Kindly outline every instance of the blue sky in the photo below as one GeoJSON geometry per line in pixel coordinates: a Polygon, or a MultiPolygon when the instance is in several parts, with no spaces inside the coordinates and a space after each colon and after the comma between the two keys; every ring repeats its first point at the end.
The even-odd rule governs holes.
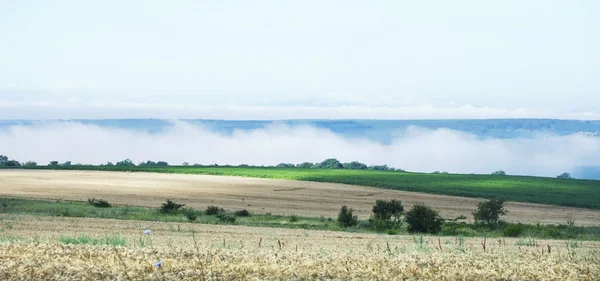
{"type": "Polygon", "coordinates": [[[299,118],[456,118],[545,117],[585,119],[600,119],[600,6],[597,1],[299,1],[96,1],[0,1],[0,119],[107,118],[147,117],[172,118],[274,119],[299,118]]]}

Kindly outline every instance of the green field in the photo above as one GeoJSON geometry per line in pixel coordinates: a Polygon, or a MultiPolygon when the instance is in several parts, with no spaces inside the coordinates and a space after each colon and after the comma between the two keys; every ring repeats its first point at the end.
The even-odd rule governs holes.
{"type": "Polygon", "coordinates": [[[500,198],[510,201],[526,202],[595,209],[600,209],[600,181],[588,180],[564,179],[521,176],[464,175],[460,174],[434,174],[362,170],[344,170],[322,169],[240,167],[219,167],[179,166],[159,167],[87,166],[53,167],[43,166],[34,169],[55,169],[142,172],[174,173],[187,174],[218,175],[265,178],[338,183],[368,186],[388,189],[481,198],[500,198]]]}

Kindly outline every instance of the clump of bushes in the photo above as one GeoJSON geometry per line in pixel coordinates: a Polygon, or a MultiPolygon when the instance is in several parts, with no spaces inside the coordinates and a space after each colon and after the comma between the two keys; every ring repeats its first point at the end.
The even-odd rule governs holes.
{"type": "Polygon", "coordinates": [[[506,226],[502,231],[504,237],[518,237],[522,234],[524,230],[524,226],[521,224],[510,224],[506,226]]]}
{"type": "Polygon", "coordinates": [[[439,212],[428,206],[419,203],[414,205],[405,215],[405,219],[408,224],[408,232],[414,232],[436,234],[440,232],[442,228],[443,220],[440,216],[439,212]]]}
{"type": "Polygon", "coordinates": [[[161,207],[160,206],[160,211],[161,213],[170,214],[176,213],[180,211],[185,205],[186,204],[181,204],[175,203],[175,202],[168,199],[166,203],[163,203],[161,207]]]}
{"type": "Polygon", "coordinates": [[[93,206],[96,207],[103,208],[107,208],[111,207],[111,205],[108,201],[101,199],[90,198],[89,200],[88,198],[88,203],[93,206]]]}
{"type": "Polygon", "coordinates": [[[219,220],[219,221],[227,223],[235,223],[236,219],[237,218],[233,215],[222,212],[216,215],[219,220]]]}
{"type": "MultiPolygon", "coordinates": [[[[338,219],[337,220],[339,224],[343,227],[350,227],[354,226],[358,224],[358,217],[353,215],[353,209],[349,208],[345,205],[343,205],[338,215],[338,219]]],[[[323,220],[324,222],[324,217],[323,220]]]]}
{"type": "Polygon", "coordinates": [[[208,206],[205,212],[206,215],[218,215],[225,212],[226,211],[222,208],[216,207],[218,206],[214,206],[210,205],[212,206],[208,206]]]}
{"type": "Polygon", "coordinates": [[[192,208],[188,208],[184,209],[184,214],[189,221],[195,221],[197,218],[197,212],[192,208]]]}
{"type": "Polygon", "coordinates": [[[251,215],[248,210],[244,209],[243,210],[239,210],[234,213],[236,215],[234,216],[243,217],[247,217],[251,216],[251,215]]]}
{"type": "Polygon", "coordinates": [[[292,215],[290,218],[289,222],[293,222],[291,223],[297,222],[299,221],[299,217],[295,215],[292,215]]]}

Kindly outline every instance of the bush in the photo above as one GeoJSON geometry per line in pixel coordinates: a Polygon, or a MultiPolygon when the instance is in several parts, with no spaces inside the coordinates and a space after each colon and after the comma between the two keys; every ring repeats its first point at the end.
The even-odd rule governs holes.
{"type": "Polygon", "coordinates": [[[506,175],[505,171],[501,170],[497,171],[496,171],[491,174],[491,175],[500,176],[504,176],[506,175]]]}
{"type": "Polygon", "coordinates": [[[219,221],[227,223],[235,223],[236,219],[237,218],[233,215],[222,212],[218,214],[217,215],[217,219],[218,217],[219,221]]]}
{"type": "Polygon", "coordinates": [[[291,223],[297,222],[299,221],[299,217],[295,215],[292,215],[290,218],[289,222],[293,222],[291,223]]]}
{"type": "Polygon", "coordinates": [[[389,201],[383,200],[377,200],[375,205],[373,207],[372,211],[375,218],[382,221],[389,221],[393,218],[395,223],[400,222],[401,217],[404,212],[404,208],[401,201],[393,199],[389,201]]]}
{"type": "Polygon", "coordinates": [[[476,223],[483,223],[489,225],[498,223],[500,219],[500,216],[505,215],[507,211],[504,206],[505,201],[501,199],[493,199],[478,203],[477,210],[473,214],[476,223]]]}
{"type": "Polygon", "coordinates": [[[522,234],[524,230],[524,226],[521,224],[510,224],[504,228],[502,232],[504,237],[518,237],[522,234]]]}
{"type": "Polygon", "coordinates": [[[343,227],[350,227],[354,226],[358,224],[358,220],[357,216],[353,216],[353,209],[348,207],[344,205],[345,206],[342,206],[337,219],[338,223],[343,227]]]}
{"type": "Polygon", "coordinates": [[[225,212],[223,208],[220,208],[216,206],[208,206],[205,212],[207,216],[208,215],[218,215],[225,212]]]}
{"type": "Polygon", "coordinates": [[[408,224],[408,230],[411,232],[415,232],[435,234],[440,232],[442,228],[443,220],[440,216],[438,212],[430,207],[422,204],[415,204],[410,211],[407,212],[405,218],[408,224]]]}
{"type": "Polygon", "coordinates": [[[186,208],[185,210],[184,208],[184,214],[189,221],[195,221],[197,218],[197,213],[194,209],[190,208],[186,208]]]}
{"type": "Polygon", "coordinates": [[[572,179],[571,175],[569,174],[571,173],[565,173],[567,172],[563,173],[557,176],[557,178],[562,179],[572,179]]]}
{"type": "Polygon", "coordinates": [[[167,200],[167,202],[162,204],[162,205],[160,208],[160,212],[163,213],[169,214],[178,212],[181,208],[185,206],[185,204],[179,204],[174,202],[170,200],[167,200]]]}
{"type": "Polygon", "coordinates": [[[111,207],[111,205],[108,201],[101,199],[100,199],[90,198],[92,199],[88,199],[88,203],[94,207],[107,208],[111,207]]]}
{"type": "Polygon", "coordinates": [[[235,216],[242,217],[249,217],[251,216],[249,212],[250,211],[248,211],[244,209],[243,210],[239,210],[235,212],[235,216]]]}

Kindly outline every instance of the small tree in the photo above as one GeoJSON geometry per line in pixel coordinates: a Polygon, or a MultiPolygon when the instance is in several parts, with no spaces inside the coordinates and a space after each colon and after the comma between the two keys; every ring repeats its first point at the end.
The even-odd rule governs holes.
{"type": "Polygon", "coordinates": [[[504,176],[506,175],[505,171],[501,170],[497,171],[496,171],[491,174],[491,175],[498,176],[504,176]]]}
{"type": "Polygon", "coordinates": [[[180,204],[173,202],[175,201],[167,200],[167,202],[162,204],[162,205],[160,208],[160,212],[169,214],[172,213],[177,213],[181,208],[185,206],[185,204],[180,204]]]}
{"type": "Polygon", "coordinates": [[[392,217],[394,222],[399,222],[401,217],[404,212],[404,208],[401,201],[393,199],[389,201],[383,200],[377,200],[375,205],[373,207],[372,211],[375,218],[382,221],[392,221],[392,217]]]}
{"type": "Polygon", "coordinates": [[[493,199],[478,203],[477,209],[473,214],[474,218],[477,223],[482,223],[490,225],[491,224],[495,224],[499,222],[501,216],[506,215],[507,211],[504,206],[505,201],[501,199],[493,199]]]}
{"type": "Polygon", "coordinates": [[[353,209],[349,208],[345,205],[343,205],[340,211],[337,219],[339,224],[343,227],[350,227],[354,226],[358,224],[358,217],[353,215],[353,209]]]}
{"type": "Polygon", "coordinates": [[[416,204],[406,213],[405,218],[408,224],[408,228],[409,232],[414,232],[435,234],[440,232],[442,228],[443,220],[440,216],[439,212],[428,206],[427,206],[420,203],[416,204]]]}
{"type": "Polygon", "coordinates": [[[572,179],[571,175],[569,174],[571,173],[565,173],[567,172],[563,173],[557,176],[557,178],[562,179],[572,179]]]}
{"type": "Polygon", "coordinates": [[[59,165],[59,162],[57,161],[52,161],[49,163],[49,167],[50,166],[54,167],[59,165]]]}

